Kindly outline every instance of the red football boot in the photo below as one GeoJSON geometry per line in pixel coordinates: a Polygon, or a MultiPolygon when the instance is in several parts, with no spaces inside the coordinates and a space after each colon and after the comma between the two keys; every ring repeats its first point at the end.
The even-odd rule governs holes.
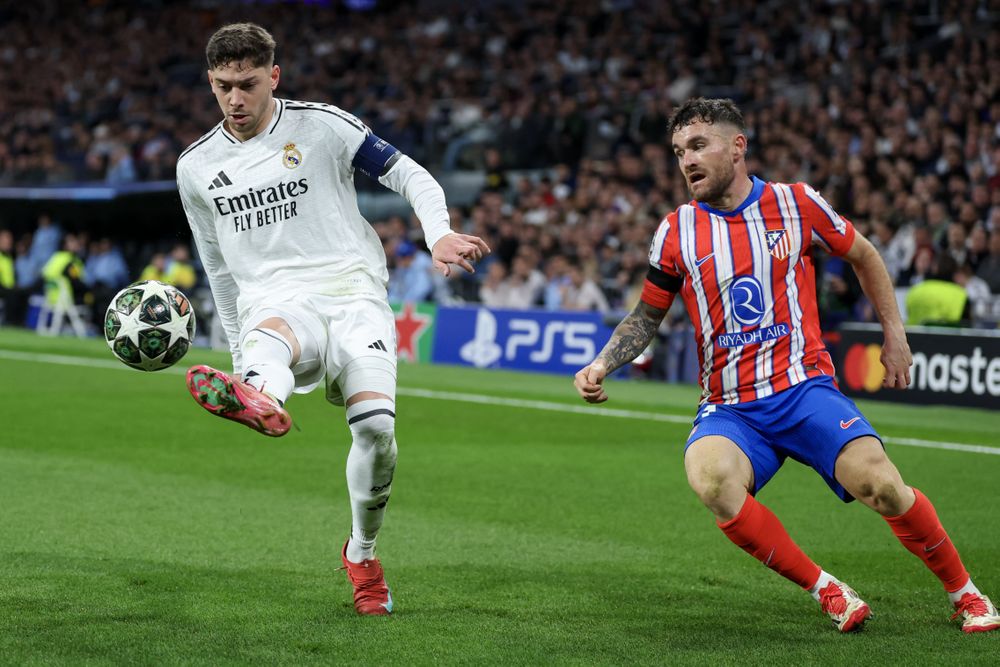
{"type": "Polygon", "coordinates": [[[240,380],[235,380],[226,373],[204,365],[190,367],[187,373],[187,386],[192,396],[200,405],[213,414],[238,422],[268,436],[277,437],[286,434],[291,426],[291,418],[277,400],[240,380]]]}
{"type": "Polygon", "coordinates": [[[860,630],[865,622],[872,616],[869,606],[848,586],[840,582],[833,581],[819,591],[822,610],[829,615],[832,621],[839,631],[844,633],[860,630]]]}
{"type": "Polygon", "coordinates": [[[990,599],[983,594],[966,593],[955,606],[956,610],[951,619],[962,618],[962,630],[967,633],[984,632],[1000,629],[1000,615],[990,599]]]}
{"type": "Polygon", "coordinates": [[[392,613],[393,603],[390,591],[385,581],[382,566],[377,558],[365,560],[360,563],[352,563],[346,558],[347,541],[342,551],[342,561],[348,577],[354,588],[354,605],[358,614],[367,615],[388,615],[392,613]]]}

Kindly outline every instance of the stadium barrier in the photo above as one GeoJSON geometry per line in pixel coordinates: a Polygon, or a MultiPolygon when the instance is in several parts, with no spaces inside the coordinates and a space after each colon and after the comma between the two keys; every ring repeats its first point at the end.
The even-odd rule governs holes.
{"type": "Polygon", "coordinates": [[[936,327],[907,327],[907,335],[913,357],[910,386],[906,391],[883,389],[881,385],[885,371],[879,359],[883,337],[880,326],[869,324],[846,324],[842,326],[837,361],[842,392],[852,397],[909,403],[946,405],[1000,409],[1000,332],[987,330],[959,329],[936,327]]]}
{"type": "Polygon", "coordinates": [[[479,368],[499,368],[552,373],[573,374],[592,360],[608,341],[612,331],[599,313],[588,312],[534,311],[492,309],[484,307],[442,307],[437,310],[433,355],[434,362],[471,366],[479,368]]]}
{"type": "Polygon", "coordinates": [[[402,361],[443,363],[483,368],[507,369],[564,374],[572,374],[591,361],[609,339],[612,331],[600,313],[532,310],[493,309],[481,306],[463,306],[457,307],[407,303],[392,305],[396,316],[398,355],[402,361]]]}

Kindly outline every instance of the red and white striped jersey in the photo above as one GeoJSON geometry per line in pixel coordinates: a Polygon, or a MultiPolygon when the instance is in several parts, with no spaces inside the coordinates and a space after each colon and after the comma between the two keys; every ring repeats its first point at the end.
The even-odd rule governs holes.
{"type": "Polygon", "coordinates": [[[718,211],[696,201],[681,206],[661,222],[650,247],[650,270],[641,299],[656,308],[668,308],[678,288],[696,331],[704,402],[737,403],[763,398],[815,376],[834,375],[833,363],[821,340],[811,248],[815,243],[835,255],[844,255],[854,243],[855,229],[849,221],[838,215],[817,192],[805,184],[766,183],[753,176],[753,190],[735,211],[718,211]]]}

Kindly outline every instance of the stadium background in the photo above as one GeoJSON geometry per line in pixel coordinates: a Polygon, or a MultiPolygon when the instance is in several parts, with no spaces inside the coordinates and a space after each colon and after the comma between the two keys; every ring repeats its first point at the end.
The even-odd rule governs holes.
{"type": "MultiPolygon", "coordinates": [[[[214,425],[195,424],[166,377],[122,376],[100,365],[110,357],[93,341],[41,339],[15,329],[36,326],[46,310],[44,269],[58,249],[71,246],[85,270],[70,286],[89,334],[112,293],[141,276],[158,276],[181,285],[199,303],[205,343],[211,343],[211,302],[172,181],[177,154],[219,120],[204,77],[203,43],[218,24],[248,18],[269,27],[279,44],[280,97],[331,102],[359,116],[380,135],[428,167],[446,188],[454,227],[486,238],[495,251],[474,275],[445,280],[431,273],[418,228],[402,199],[360,176],[361,207],[384,241],[403,327],[432,333],[411,342],[408,358],[431,357],[438,346],[449,363],[566,372],[584,355],[564,334],[584,322],[593,345],[637,300],[651,233],[662,216],[688,198],[662,132],[673,106],[693,95],[732,97],[744,110],[750,132],[749,170],[768,180],[810,182],[875,244],[888,266],[905,310],[910,289],[937,279],[965,294],[968,308],[937,310],[933,292],[912,311],[957,330],[926,329],[925,382],[946,387],[933,402],[996,407],[1000,389],[1000,358],[995,331],[1000,312],[1000,4],[993,0],[869,2],[569,2],[63,2],[43,1],[0,5],[0,250],[14,268],[13,284],[1,282],[0,381],[11,418],[6,445],[7,506],[24,512],[9,523],[13,558],[0,602],[8,608],[7,647],[23,660],[37,654],[30,638],[50,617],[34,607],[49,573],[86,608],[88,574],[101,577],[99,540],[66,533],[59,556],[35,564],[36,530],[65,509],[40,471],[89,453],[119,470],[93,468],[92,477],[60,480],[88,495],[104,473],[133,493],[139,481],[127,468],[150,462],[107,437],[108,402],[155,421],[163,410],[180,425],[165,440],[178,456],[206,456],[198,466],[205,479],[226,478],[215,466],[226,454],[191,449],[214,425]],[[943,370],[975,350],[986,351],[980,395],[943,370]],[[539,342],[509,355],[511,331],[480,340],[480,332],[519,323],[539,342]],[[560,361],[537,363],[540,341],[554,325],[563,335],[560,361]],[[36,427],[58,393],[69,423],[60,429],[36,427]],[[96,388],[83,403],[59,392],[74,384],[96,388]],[[124,408],[108,382],[134,393],[134,405],[124,408]],[[98,559],[83,566],[62,563],[80,550],[98,559]],[[457,330],[469,336],[437,339],[439,332],[457,330]]],[[[578,437],[583,455],[562,487],[583,517],[510,501],[488,514],[505,527],[526,511],[528,532],[544,544],[547,525],[569,522],[557,541],[566,554],[580,547],[588,520],[608,533],[645,531],[576,488],[639,484],[657,507],[679,502],[698,534],[710,530],[685,491],[673,452],[644,475],[611,470],[598,440],[612,441],[638,467],[652,453],[642,443],[683,440],[685,427],[623,422],[589,430],[512,403],[524,416],[514,435],[508,416],[469,413],[501,434],[476,454],[432,447],[442,432],[459,441],[450,424],[410,432],[428,451],[413,467],[483,511],[478,489],[433,472],[436,454],[454,457],[446,468],[502,495],[505,470],[529,499],[539,493],[518,460],[542,465],[546,485],[565,465],[561,439],[578,437]]],[[[865,405],[899,445],[919,443],[902,463],[938,486],[995,487],[996,418],[992,412],[865,405]]],[[[621,619],[635,609],[598,588],[571,598],[593,610],[591,621],[605,625],[575,651],[528,628],[532,605],[517,607],[494,576],[484,587],[504,600],[476,613],[513,616],[515,625],[486,626],[532,637],[536,652],[512,639],[498,654],[457,643],[473,661],[554,659],[589,662],[655,661],[659,627],[684,622],[660,609],[639,630],[621,619]],[[620,655],[620,636],[640,632],[620,655]]],[[[874,317],[852,274],[840,260],[819,258],[816,283],[830,346],[856,362],[842,384],[862,397],[878,384],[867,323],[874,317]]],[[[402,370],[414,412],[432,423],[454,410],[418,393],[457,388],[572,407],[569,385],[539,375],[526,392],[522,375],[413,366],[402,370]]],[[[673,311],[654,351],[627,374],[674,382],[693,378],[690,329],[681,311],[673,311]]],[[[789,593],[729,553],[740,575],[728,580],[705,568],[684,594],[719,596],[718,581],[750,587],[721,594],[724,604],[746,613],[746,596],[789,593]]],[[[157,634],[155,623],[132,635],[127,626],[109,635],[54,632],[64,654],[160,661],[189,655],[150,648],[101,653],[90,642],[113,635],[126,643],[157,634]]],[[[625,411],[689,413],[697,393],[686,386],[617,384],[625,411]]],[[[997,499],[980,500],[980,506],[951,517],[967,535],[967,557],[985,569],[1000,548],[989,530],[968,538],[996,515],[997,499]]],[[[605,562],[600,545],[588,542],[571,568],[545,560],[547,572],[569,577],[582,590],[605,562]]],[[[659,579],[670,521],[644,537],[637,574],[659,579]]],[[[484,539],[489,549],[467,552],[486,571],[505,553],[507,568],[531,545],[504,551],[491,527],[454,544],[484,539]]],[[[775,492],[792,507],[829,507],[803,473],[789,473],[788,490],[775,492]]],[[[258,645],[213,654],[224,660],[308,661],[309,648],[269,653],[258,645]]],[[[889,579],[906,561],[850,560],[837,546],[831,558],[889,579]]],[[[717,664],[738,658],[736,643],[714,650],[687,643],[688,658],[717,664]]],[[[427,547],[426,541],[408,533],[379,543],[389,554],[427,547]]],[[[920,591],[923,612],[937,608],[927,582],[914,573],[902,588],[920,591]]],[[[914,661],[943,636],[911,629],[914,661]]],[[[442,596],[432,579],[410,572],[411,593],[442,596]]],[[[838,522],[856,547],[876,531],[856,532],[853,510],[838,522]]],[[[145,544],[120,568],[125,579],[156,551],[145,544]]],[[[759,656],[786,657],[779,637],[761,641],[759,656]]],[[[673,577],[706,565],[674,554],[673,577]]],[[[305,421],[330,417],[316,401],[301,403],[305,421]]],[[[95,513],[123,500],[106,489],[96,494],[95,513]]],[[[181,464],[160,453],[155,474],[180,472],[181,464]]],[[[275,475],[274,486],[295,490],[305,477],[275,475]]],[[[673,595],[662,581],[638,605],[673,595]]],[[[440,646],[429,639],[414,661],[429,662],[440,646]]],[[[610,545],[611,567],[637,545],[610,545]]],[[[705,618],[716,605],[710,598],[697,601],[694,615],[705,618]]],[[[556,613],[556,627],[568,638],[579,628],[556,613]]],[[[235,636],[253,625],[253,618],[225,626],[235,636]]],[[[186,491],[203,502],[213,494],[193,485],[186,491]]],[[[212,612],[223,616],[232,600],[223,596],[212,612]]],[[[423,519],[435,535],[436,504],[423,519]]],[[[316,661],[333,645],[317,639],[316,661]]],[[[263,459],[287,473],[276,452],[263,459]]],[[[412,492],[411,518],[425,499],[412,492]]],[[[796,632],[812,633],[809,613],[796,632]]],[[[261,481],[245,469],[248,488],[261,481]]],[[[712,555],[724,547],[704,538],[712,555]]],[[[189,651],[212,651],[195,640],[189,651]]]]}

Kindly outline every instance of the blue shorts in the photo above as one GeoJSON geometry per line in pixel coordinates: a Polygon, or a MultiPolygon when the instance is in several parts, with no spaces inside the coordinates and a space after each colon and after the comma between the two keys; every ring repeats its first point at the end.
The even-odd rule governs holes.
{"type": "Polygon", "coordinates": [[[738,404],[705,404],[700,409],[684,450],[701,437],[713,435],[723,436],[737,444],[750,460],[754,474],[754,495],[775,475],[787,456],[811,467],[819,473],[834,492],[846,503],[854,499],[835,479],[835,463],[844,445],[859,437],[872,436],[882,441],[878,434],[852,401],[838,390],[832,378],[823,376],[809,379],[779,393],[765,398],[738,404]]]}

